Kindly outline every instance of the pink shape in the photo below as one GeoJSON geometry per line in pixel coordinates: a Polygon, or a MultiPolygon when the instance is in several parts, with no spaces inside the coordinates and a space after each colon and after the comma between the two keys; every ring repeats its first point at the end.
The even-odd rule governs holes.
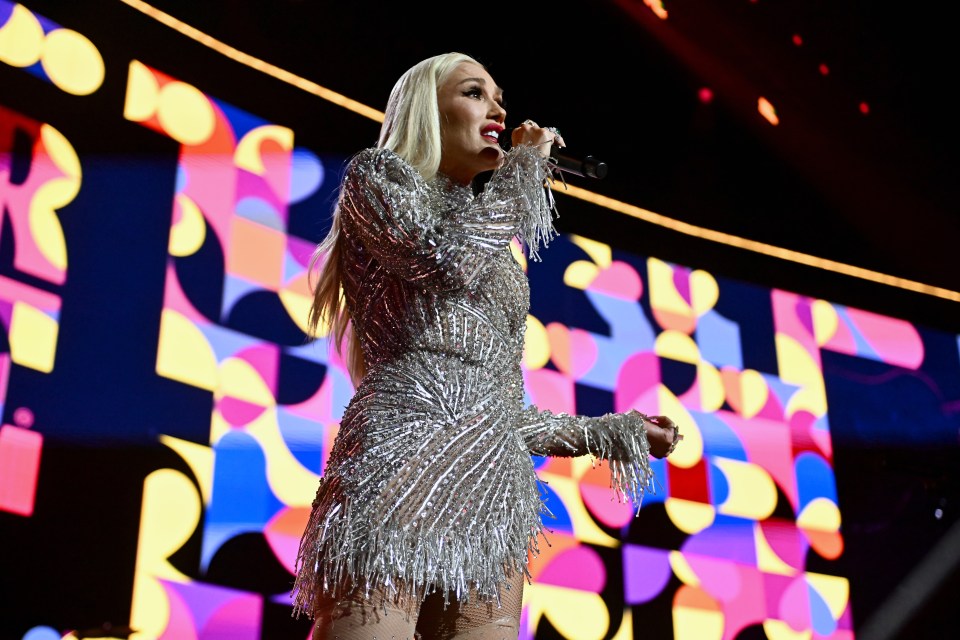
{"type": "Polygon", "coordinates": [[[601,270],[590,284],[587,290],[594,292],[629,301],[639,300],[643,291],[643,284],[639,275],[633,267],[627,263],[619,261],[613,261],[609,268],[601,270]]]}
{"type": "Polygon", "coordinates": [[[795,301],[795,311],[798,322],[803,328],[808,335],[813,336],[814,334],[812,307],[809,299],[804,297],[797,297],[795,301]]]}
{"type": "Polygon", "coordinates": [[[619,501],[609,487],[603,487],[581,482],[579,486],[582,499],[589,512],[606,526],[614,528],[623,526],[630,522],[634,514],[632,503],[619,501]]]}
{"type": "Polygon", "coordinates": [[[909,322],[856,309],[848,308],[847,314],[864,339],[884,362],[912,369],[918,368],[924,359],[923,342],[915,327],[909,322]]]}
{"type": "Polygon", "coordinates": [[[602,562],[594,550],[584,546],[577,546],[554,556],[538,577],[538,582],[551,585],[595,593],[599,593],[603,589],[606,578],[606,573],[602,562]]]}
{"type": "Polygon", "coordinates": [[[779,604],[779,609],[776,617],[784,621],[795,631],[802,631],[811,629],[810,603],[807,583],[804,574],[796,576],[783,592],[779,604]]]}
{"type": "Polygon", "coordinates": [[[312,242],[306,241],[295,236],[287,235],[287,252],[296,262],[305,268],[309,266],[315,246],[312,242]]]}
{"type": "Polygon", "coordinates": [[[801,570],[805,569],[808,546],[805,536],[801,535],[794,522],[771,519],[758,523],[764,538],[777,557],[794,569],[801,570]]]}
{"type": "Polygon", "coordinates": [[[799,502],[793,458],[793,449],[790,430],[783,422],[758,419],[756,416],[748,420],[729,412],[722,412],[723,419],[739,438],[750,462],[760,466],[769,473],[796,512],[799,502]]]}
{"type": "Polygon", "coordinates": [[[252,366],[260,375],[275,398],[278,391],[279,365],[280,354],[278,346],[267,343],[262,343],[242,350],[236,353],[235,357],[241,358],[252,366]]]}
{"type": "MultiPolygon", "coordinates": [[[[634,354],[625,360],[618,374],[616,383],[615,396],[617,411],[622,411],[621,407],[640,407],[637,401],[651,390],[655,391],[661,381],[659,357],[654,353],[648,352],[634,354]]],[[[652,409],[648,407],[640,410],[650,414],[652,409]]]]}
{"type": "Polygon", "coordinates": [[[333,419],[331,414],[332,402],[333,372],[328,368],[328,374],[324,376],[320,386],[312,396],[301,403],[284,406],[284,410],[289,414],[321,422],[325,422],[333,419]]]}
{"type": "Polygon", "coordinates": [[[674,265],[673,268],[673,284],[677,292],[687,305],[692,306],[692,299],[690,285],[690,271],[686,268],[674,265]]]}
{"type": "Polygon", "coordinates": [[[858,352],[855,339],[849,327],[843,314],[837,313],[838,320],[835,332],[823,346],[823,348],[843,353],[854,355],[858,352]]]}
{"type": "Polygon", "coordinates": [[[730,603],[736,601],[741,595],[742,585],[740,570],[737,564],[727,559],[720,559],[702,555],[692,554],[684,554],[685,559],[700,581],[701,587],[712,597],[722,603],[730,603]]]}
{"type": "Polygon", "coordinates": [[[797,314],[805,309],[809,312],[809,304],[804,308],[803,299],[798,295],[775,289],[770,292],[774,321],[775,333],[791,337],[796,341],[807,351],[816,355],[815,361],[819,363],[819,346],[810,330],[810,321],[804,322],[797,314]]]}
{"type": "Polygon", "coordinates": [[[158,640],[195,640],[197,636],[197,631],[191,610],[186,601],[175,588],[172,583],[161,581],[161,585],[166,595],[169,609],[167,624],[158,640]]]}
{"type": "Polygon", "coordinates": [[[253,594],[245,594],[228,602],[213,612],[204,626],[200,635],[201,640],[218,640],[228,638],[232,640],[259,640],[261,635],[262,615],[262,602],[260,597],[253,594]]]}
{"type": "Polygon", "coordinates": [[[24,302],[49,314],[60,310],[61,304],[60,297],[56,295],[0,275],[0,290],[3,294],[1,299],[13,302],[24,302]]]}
{"type": "Polygon", "coordinates": [[[0,429],[0,510],[23,516],[31,516],[34,510],[36,490],[39,473],[43,438],[40,433],[9,425],[3,425],[0,429]]]}
{"type": "Polygon", "coordinates": [[[573,329],[568,333],[570,353],[570,361],[571,371],[568,373],[576,380],[580,379],[593,368],[598,358],[598,347],[592,335],[588,332],[578,329],[573,329]]]}
{"type": "Polygon", "coordinates": [[[557,371],[542,369],[527,371],[525,378],[525,385],[530,396],[533,404],[542,409],[547,409],[555,412],[576,413],[576,407],[573,381],[557,371]]]}
{"type": "Polygon", "coordinates": [[[233,427],[242,427],[257,418],[265,411],[265,407],[230,396],[224,396],[218,401],[217,406],[223,418],[233,427]]]}

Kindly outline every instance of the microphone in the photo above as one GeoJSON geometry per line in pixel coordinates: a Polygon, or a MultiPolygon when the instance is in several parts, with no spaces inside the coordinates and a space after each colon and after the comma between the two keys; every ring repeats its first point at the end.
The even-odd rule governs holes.
{"type": "MultiPolygon", "coordinates": [[[[589,177],[602,180],[607,174],[607,164],[590,155],[579,159],[564,155],[560,153],[560,147],[553,145],[550,151],[550,156],[554,161],[556,168],[561,171],[582,177],[589,177]]],[[[500,135],[498,139],[499,146],[506,152],[512,147],[511,135],[512,129],[505,129],[500,135]]]]}

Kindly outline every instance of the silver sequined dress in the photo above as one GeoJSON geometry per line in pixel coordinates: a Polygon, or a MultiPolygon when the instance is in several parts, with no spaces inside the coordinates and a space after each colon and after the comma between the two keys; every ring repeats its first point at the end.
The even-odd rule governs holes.
{"type": "Polygon", "coordinates": [[[524,242],[531,258],[554,237],[550,163],[529,146],[517,145],[479,194],[440,175],[429,182],[392,151],[373,148],[360,152],[350,161],[340,193],[343,286],[356,335],[361,342],[368,370],[345,411],[301,543],[293,595],[295,612],[312,616],[320,600],[340,599],[349,584],[375,592],[419,598],[435,590],[461,598],[497,599],[499,587],[511,572],[525,571],[529,552],[535,556],[545,508],[531,455],[595,456],[609,461],[616,493],[638,500],[653,479],[648,463],[649,449],[641,415],[634,411],[596,417],[576,416],[525,407],[521,363],[529,296],[527,277],[511,253],[510,242],[516,236],[524,242]]]}

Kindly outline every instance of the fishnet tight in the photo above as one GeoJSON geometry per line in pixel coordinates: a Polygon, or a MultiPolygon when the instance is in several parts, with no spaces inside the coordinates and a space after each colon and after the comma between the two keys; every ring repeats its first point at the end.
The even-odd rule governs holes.
{"type": "Polygon", "coordinates": [[[317,609],[313,640],[517,640],[522,601],[523,575],[515,575],[508,584],[510,588],[502,587],[500,605],[483,603],[473,596],[466,605],[454,601],[444,609],[442,594],[429,595],[418,609],[401,602],[387,602],[377,607],[370,603],[379,600],[379,594],[375,594],[367,601],[360,592],[340,603],[332,603],[317,609]]]}

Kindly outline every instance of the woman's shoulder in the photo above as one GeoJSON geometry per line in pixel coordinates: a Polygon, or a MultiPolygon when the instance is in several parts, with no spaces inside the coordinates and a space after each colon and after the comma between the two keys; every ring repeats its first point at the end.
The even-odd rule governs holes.
{"type": "Polygon", "coordinates": [[[354,154],[350,160],[347,169],[348,174],[358,174],[368,177],[375,174],[394,182],[403,182],[416,181],[421,175],[398,154],[389,149],[377,147],[368,147],[354,154]]]}

